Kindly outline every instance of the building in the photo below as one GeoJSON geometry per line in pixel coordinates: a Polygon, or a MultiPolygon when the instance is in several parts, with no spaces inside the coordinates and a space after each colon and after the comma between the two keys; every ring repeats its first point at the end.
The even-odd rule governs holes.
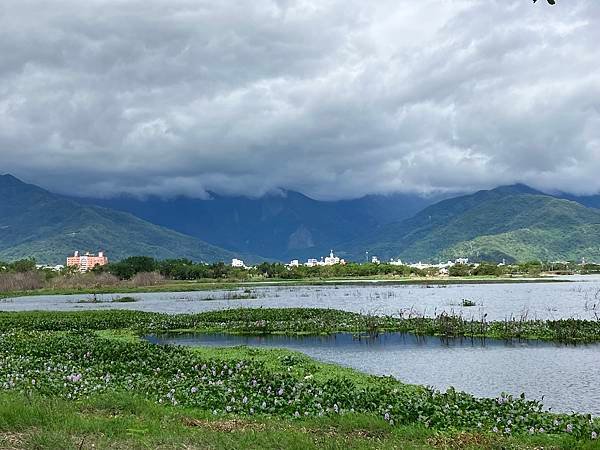
{"type": "Polygon", "coordinates": [[[380,263],[380,261],[377,256],[372,256],[371,261],[372,264],[376,264],[379,265],[380,263]]]}
{"type": "Polygon", "coordinates": [[[330,266],[338,264],[345,265],[346,261],[334,255],[333,250],[332,250],[329,255],[325,257],[321,257],[321,260],[313,259],[315,258],[308,259],[304,265],[307,267],[324,266],[330,266]]]}
{"type": "Polygon", "coordinates": [[[67,257],[67,267],[78,267],[80,272],[86,272],[92,269],[97,266],[103,266],[108,264],[108,259],[103,252],[99,252],[98,255],[94,255],[89,253],[89,252],[83,255],[80,255],[79,251],[75,251],[73,256],[67,257]]]}
{"type": "Polygon", "coordinates": [[[244,268],[246,267],[244,262],[243,260],[234,258],[233,260],[232,258],[231,266],[235,268],[244,268]]]}
{"type": "Polygon", "coordinates": [[[324,258],[324,262],[323,265],[328,265],[326,266],[340,264],[345,264],[345,260],[335,256],[333,250],[331,250],[330,255],[324,258]]]}
{"type": "Polygon", "coordinates": [[[64,265],[42,265],[38,264],[37,266],[36,264],[36,269],[41,270],[48,270],[56,272],[59,272],[63,270],[64,269],[64,265]]]}

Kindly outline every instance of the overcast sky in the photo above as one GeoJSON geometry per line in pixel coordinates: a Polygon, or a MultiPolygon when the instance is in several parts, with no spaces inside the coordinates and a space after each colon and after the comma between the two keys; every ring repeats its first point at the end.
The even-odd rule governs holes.
{"type": "Polygon", "coordinates": [[[120,193],[204,196],[206,191],[257,196],[283,187],[323,199],[358,197],[367,193],[462,191],[520,182],[542,189],[584,193],[600,192],[600,0],[559,0],[557,6],[526,0],[148,0],[13,0],[0,2],[0,170],[55,191],[83,195],[108,196],[120,193]]]}

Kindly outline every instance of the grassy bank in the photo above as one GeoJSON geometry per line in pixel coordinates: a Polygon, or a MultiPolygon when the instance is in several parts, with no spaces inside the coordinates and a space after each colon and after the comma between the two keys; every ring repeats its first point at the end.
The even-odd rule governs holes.
{"type": "Polygon", "coordinates": [[[504,396],[494,399],[480,399],[457,391],[439,392],[422,387],[406,385],[387,377],[377,377],[318,362],[295,352],[241,347],[229,349],[154,346],[139,339],[139,334],[187,328],[240,331],[240,323],[266,322],[273,332],[289,327],[289,332],[360,328],[373,318],[331,311],[315,310],[237,310],[225,312],[178,316],[122,311],[62,313],[2,313],[0,319],[0,444],[21,448],[90,448],[92,444],[101,448],[182,448],[297,448],[528,448],[533,447],[598,448],[595,440],[600,424],[583,415],[560,415],[544,412],[538,402],[504,396]]]}
{"type": "Polygon", "coordinates": [[[383,419],[367,415],[349,414],[317,418],[287,419],[268,417],[215,417],[196,408],[174,408],[162,406],[131,394],[104,395],[83,401],[69,402],[61,399],[13,394],[0,394],[0,449],[86,449],[90,448],[131,449],[293,449],[301,450],[326,448],[333,449],[470,449],[571,448],[592,449],[599,448],[594,441],[582,441],[570,436],[510,436],[477,432],[452,431],[441,432],[418,425],[391,426],[383,419]]]}

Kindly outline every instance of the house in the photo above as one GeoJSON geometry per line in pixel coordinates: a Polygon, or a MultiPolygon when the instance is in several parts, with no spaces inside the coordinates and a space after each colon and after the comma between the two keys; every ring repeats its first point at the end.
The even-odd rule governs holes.
{"type": "Polygon", "coordinates": [[[103,266],[108,264],[108,259],[102,251],[96,255],[88,253],[80,255],[79,251],[75,251],[73,255],[67,258],[67,267],[78,267],[79,272],[86,272],[90,270],[97,266],[103,266]]]}

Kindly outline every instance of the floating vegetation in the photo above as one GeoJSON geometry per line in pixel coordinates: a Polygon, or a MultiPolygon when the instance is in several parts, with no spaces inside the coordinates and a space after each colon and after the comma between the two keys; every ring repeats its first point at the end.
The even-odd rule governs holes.
{"type": "Polygon", "coordinates": [[[126,297],[118,297],[111,300],[112,303],[130,303],[139,301],[137,298],[129,296],[124,296],[126,297]]]}
{"type": "Polygon", "coordinates": [[[75,303],[82,304],[89,304],[112,303],[128,303],[137,302],[140,300],[132,296],[118,297],[113,297],[106,299],[98,297],[95,293],[91,298],[81,299],[76,301],[75,303]]]}
{"type": "Polygon", "coordinates": [[[576,414],[568,415],[545,412],[539,402],[502,394],[498,398],[483,399],[451,389],[445,392],[403,384],[391,378],[360,375],[350,371],[323,366],[302,355],[253,350],[224,352],[215,348],[199,352],[182,347],[153,345],[134,338],[130,330],[172,330],[187,326],[205,327],[209,324],[234,333],[253,324],[255,329],[275,329],[290,326],[300,329],[350,328],[368,325],[371,320],[378,327],[407,323],[400,319],[370,317],[330,310],[257,310],[241,309],[192,315],[172,316],[150,313],[122,311],[6,313],[0,314],[0,389],[71,400],[87,399],[102,394],[132,393],[162,405],[200,409],[216,416],[269,416],[287,418],[334,416],[360,413],[379,416],[392,426],[413,424],[438,430],[461,430],[509,435],[542,434],[568,434],[580,439],[592,439],[600,430],[600,424],[589,416],[576,414]],[[251,357],[255,354],[272,355],[266,358],[251,357]]]}
{"type": "Polygon", "coordinates": [[[502,321],[487,321],[485,314],[479,319],[465,318],[460,315],[443,313],[433,317],[422,317],[409,310],[399,312],[398,316],[388,316],[373,314],[363,314],[327,309],[291,308],[274,309],[262,308],[235,308],[227,310],[212,311],[195,314],[166,314],[136,311],[131,311],[43,312],[30,313],[24,312],[0,313],[0,330],[18,325],[20,329],[50,331],[70,331],[75,326],[85,329],[110,329],[129,328],[140,332],[178,330],[191,330],[201,332],[221,332],[251,334],[328,334],[338,332],[360,333],[365,332],[405,332],[423,336],[490,338],[510,340],[536,339],[573,344],[600,341],[600,320],[567,319],[547,321],[530,319],[525,315],[518,317],[510,317],[502,321]]]}

